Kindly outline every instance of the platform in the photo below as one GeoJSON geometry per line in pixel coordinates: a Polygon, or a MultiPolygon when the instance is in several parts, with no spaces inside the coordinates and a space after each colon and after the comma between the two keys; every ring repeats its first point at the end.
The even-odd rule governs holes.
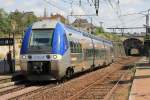
{"type": "Polygon", "coordinates": [[[150,64],[148,63],[148,59],[144,58],[143,58],[138,62],[136,64],[136,71],[133,82],[129,98],[129,100],[150,100],[150,64]]]}
{"type": "Polygon", "coordinates": [[[22,74],[20,70],[19,71],[15,71],[14,73],[0,74],[0,83],[2,83],[2,81],[7,80],[11,80],[9,81],[16,79],[18,77],[22,76],[22,74]]]}

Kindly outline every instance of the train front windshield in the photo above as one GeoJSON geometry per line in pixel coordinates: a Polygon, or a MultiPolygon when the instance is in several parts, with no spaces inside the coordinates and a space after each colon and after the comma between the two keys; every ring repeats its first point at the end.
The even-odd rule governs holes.
{"type": "Polygon", "coordinates": [[[32,49],[40,50],[44,50],[42,49],[47,50],[49,51],[51,47],[52,38],[53,32],[55,30],[51,29],[45,29],[47,30],[43,29],[37,29],[39,30],[35,29],[37,30],[32,30],[32,34],[30,40],[29,47],[32,51],[32,49]]]}

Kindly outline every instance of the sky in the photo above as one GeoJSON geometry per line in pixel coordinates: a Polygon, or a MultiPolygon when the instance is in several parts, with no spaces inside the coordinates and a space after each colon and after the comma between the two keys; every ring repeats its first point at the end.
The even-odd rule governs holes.
{"type": "MultiPolygon", "coordinates": [[[[150,8],[149,3],[150,5],[150,0],[119,0],[119,6],[118,4],[118,0],[100,0],[99,15],[97,16],[93,16],[92,19],[92,23],[97,26],[100,26],[100,22],[104,22],[102,26],[106,28],[111,27],[144,27],[142,26],[146,23],[145,20],[145,15],[139,14],[131,14],[134,13],[138,13],[142,11],[148,10],[150,8]]],[[[44,8],[48,9],[47,10],[48,15],[50,15],[52,13],[59,13],[64,16],[67,17],[67,15],[70,15],[71,11],[74,15],[91,15],[95,14],[95,11],[94,6],[92,2],[92,0],[81,0],[81,7],[79,4],[79,0],[0,0],[0,8],[2,8],[9,13],[17,9],[17,10],[22,11],[32,11],[38,16],[43,16],[44,8]]],[[[137,30],[127,30],[132,32],[139,31],[145,31],[143,30],[139,30],[135,29],[137,30]]],[[[89,22],[91,17],[90,16],[88,17],[81,17],[83,18],[87,18],[89,22]]],[[[70,21],[73,21],[74,18],[69,16],[68,19],[69,17],[70,21]]],[[[143,12],[143,14],[146,14],[148,12],[143,12]]]]}

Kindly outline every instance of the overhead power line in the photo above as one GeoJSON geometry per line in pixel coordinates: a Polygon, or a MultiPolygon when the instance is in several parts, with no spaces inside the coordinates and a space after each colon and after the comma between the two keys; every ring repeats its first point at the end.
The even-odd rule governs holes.
{"type": "Polygon", "coordinates": [[[142,29],[146,27],[115,27],[113,28],[106,28],[109,29],[142,29]]]}
{"type": "Polygon", "coordinates": [[[121,15],[119,16],[124,16],[137,15],[147,15],[143,13],[146,12],[144,13],[148,12],[148,10],[144,10],[144,11],[135,12],[133,13],[129,13],[121,15]]]}
{"type": "Polygon", "coordinates": [[[105,1],[108,5],[109,6],[112,8],[118,19],[124,28],[126,26],[123,19],[122,19],[120,15],[121,15],[121,12],[120,5],[116,5],[119,6],[115,8],[111,0],[105,0],[105,1]]]}
{"type": "Polygon", "coordinates": [[[47,0],[42,0],[44,1],[48,4],[49,4],[54,7],[62,11],[64,11],[64,9],[59,7],[55,5],[49,1],[47,0]]]}

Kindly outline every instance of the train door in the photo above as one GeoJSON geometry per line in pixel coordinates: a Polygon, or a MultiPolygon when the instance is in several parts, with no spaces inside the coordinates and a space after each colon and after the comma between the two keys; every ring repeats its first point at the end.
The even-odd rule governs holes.
{"type": "Polygon", "coordinates": [[[82,65],[81,64],[83,60],[82,50],[82,46],[81,43],[80,43],[76,41],[70,41],[70,51],[71,61],[70,59],[71,63],[71,66],[74,67],[75,71],[76,72],[82,69],[82,65]]]}

